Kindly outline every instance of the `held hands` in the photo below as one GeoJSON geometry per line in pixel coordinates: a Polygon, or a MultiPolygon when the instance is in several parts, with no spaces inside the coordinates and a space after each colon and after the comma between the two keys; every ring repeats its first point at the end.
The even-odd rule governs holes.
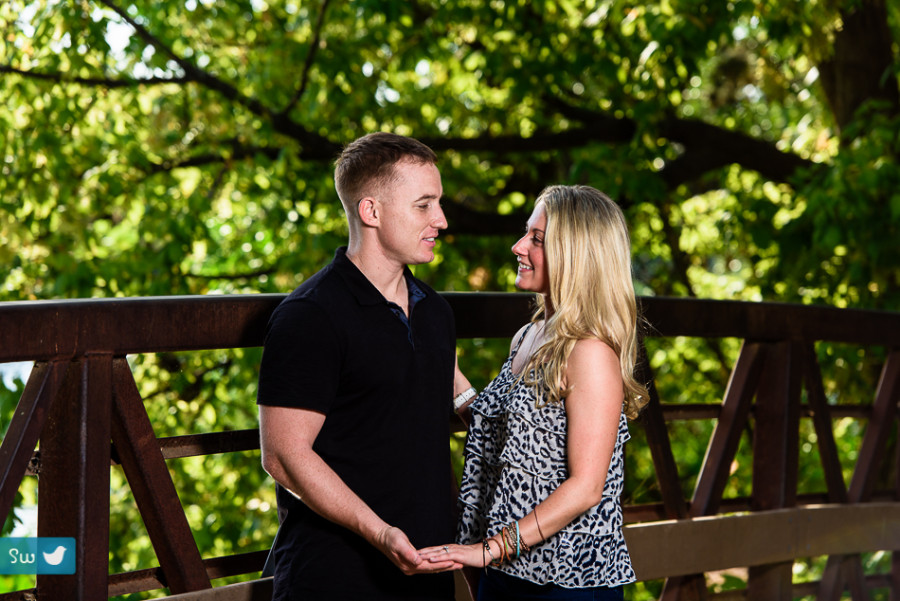
{"type": "Polygon", "coordinates": [[[404,532],[398,528],[391,526],[387,526],[375,536],[373,544],[383,553],[406,575],[434,573],[449,570],[458,569],[462,567],[446,559],[434,561],[427,561],[415,548],[408,539],[404,532]]]}
{"type": "Polygon", "coordinates": [[[487,557],[482,544],[465,545],[453,544],[425,548],[419,550],[419,554],[425,562],[438,566],[445,566],[449,563],[451,567],[442,567],[441,570],[447,569],[452,570],[460,569],[465,566],[478,568],[482,568],[486,562],[489,563],[491,558],[487,557]]]}

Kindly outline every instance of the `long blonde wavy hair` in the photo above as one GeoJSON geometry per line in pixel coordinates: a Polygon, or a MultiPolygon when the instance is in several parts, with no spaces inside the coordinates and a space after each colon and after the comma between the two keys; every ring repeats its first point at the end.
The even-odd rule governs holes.
{"type": "MultiPolygon", "coordinates": [[[[592,187],[555,185],[544,189],[535,204],[544,204],[547,220],[544,242],[544,249],[549,281],[549,300],[553,310],[545,325],[545,341],[531,356],[522,372],[527,384],[543,389],[545,403],[561,403],[569,391],[565,376],[568,357],[579,339],[598,339],[609,345],[618,356],[624,385],[624,411],[633,420],[648,400],[647,388],[634,378],[638,349],[637,325],[639,317],[632,279],[629,233],[622,211],[609,197],[592,187]]],[[[542,294],[538,294],[533,323],[547,316],[542,294]]]]}

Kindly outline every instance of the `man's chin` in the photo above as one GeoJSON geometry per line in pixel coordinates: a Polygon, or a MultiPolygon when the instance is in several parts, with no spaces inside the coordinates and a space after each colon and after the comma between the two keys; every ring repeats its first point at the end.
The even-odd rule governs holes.
{"type": "Polygon", "coordinates": [[[424,264],[432,262],[435,258],[434,252],[429,255],[431,256],[421,256],[407,262],[408,265],[413,265],[424,264]]]}

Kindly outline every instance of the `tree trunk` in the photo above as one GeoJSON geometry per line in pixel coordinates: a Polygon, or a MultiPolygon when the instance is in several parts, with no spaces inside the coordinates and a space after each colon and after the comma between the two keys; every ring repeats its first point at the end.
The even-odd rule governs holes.
{"type": "Polygon", "coordinates": [[[893,71],[892,39],[887,19],[886,0],[863,0],[858,7],[842,15],[843,27],[835,33],[834,52],[832,57],[819,65],[821,80],[838,128],[843,129],[851,121],[858,108],[868,99],[887,100],[890,104],[889,112],[896,113],[900,104],[900,93],[896,76],[893,71]]]}

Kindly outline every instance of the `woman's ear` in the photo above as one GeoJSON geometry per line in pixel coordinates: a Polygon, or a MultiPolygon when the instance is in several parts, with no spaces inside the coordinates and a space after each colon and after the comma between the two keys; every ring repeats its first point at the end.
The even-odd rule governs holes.
{"type": "Polygon", "coordinates": [[[370,227],[378,225],[379,217],[379,213],[376,200],[372,197],[365,197],[359,201],[357,208],[359,218],[362,224],[370,227]]]}

